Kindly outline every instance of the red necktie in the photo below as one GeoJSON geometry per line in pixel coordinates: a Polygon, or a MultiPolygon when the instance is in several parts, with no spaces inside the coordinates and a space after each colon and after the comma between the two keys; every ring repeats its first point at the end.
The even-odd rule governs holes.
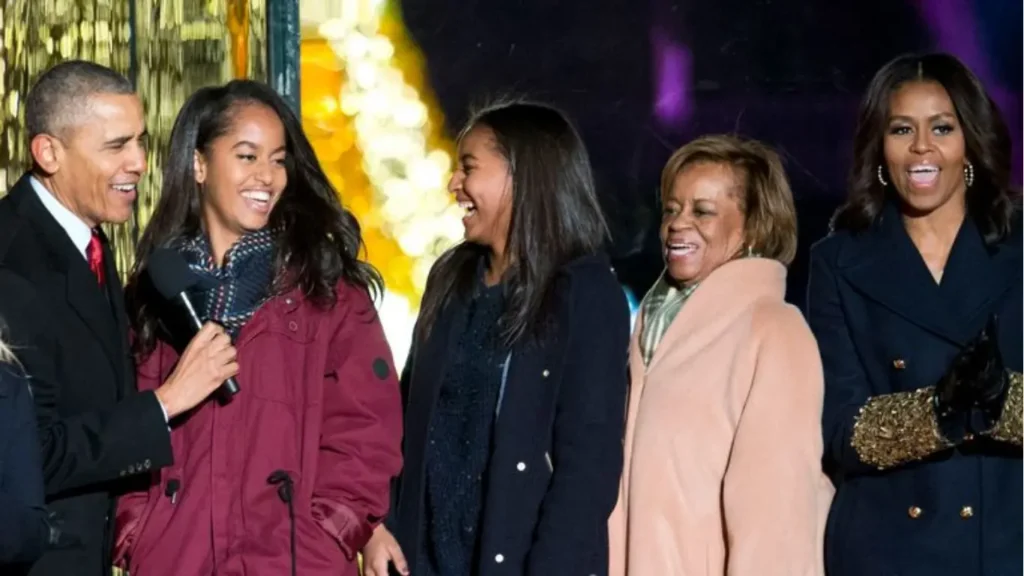
{"type": "Polygon", "coordinates": [[[105,277],[103,261],[103,253],[101,241],[97,231],[93,229],[91,238],[86,248],[86,255],[88,263],[90,269],[96,277],[98,282],[102,286],[104,283],[105,277]]]}

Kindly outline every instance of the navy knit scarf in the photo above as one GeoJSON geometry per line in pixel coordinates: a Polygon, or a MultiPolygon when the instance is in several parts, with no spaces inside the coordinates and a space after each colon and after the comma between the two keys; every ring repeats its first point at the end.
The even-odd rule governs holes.
{"type": "Polygon", "coordinates": [[[203,321],[213,321],[223,326],[231,336],[235,337],[256,311],[271,295],[271,289],[274,279],[274,233],[267,228],[244,235],[226,254],[222,268],[216,265],[208,240],[204,233],[182,243],[178,249],[193,271],[210,280],[207,285],[188,290],[188,295],[203,321]]]}

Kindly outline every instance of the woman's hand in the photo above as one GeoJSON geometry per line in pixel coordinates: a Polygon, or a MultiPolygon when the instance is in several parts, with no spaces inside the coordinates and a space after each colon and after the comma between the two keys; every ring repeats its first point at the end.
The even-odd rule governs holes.
{"type": "MultiPolygon", "coordinates": [[[[946,424],[944,432],[948,432],[951,422],[966,418],[964,413],[977,406],[988,416],[998,416],[1001,411],[1008,384],[1008,375],[1003,364],[997,341],[996,319],[992,317],[984,330],[959,353],[948,370],[936,385],[936,406],[940,424],[946,424]]],[[[960,426],[952,426],[953,428],[966,427],[964,423],[957,422],[960,426]]]]}
{"type": "Polygon", "coordinates": [[[389,576],[388,564],[392,563],[400,574],[408,575],[409,571],[406,559],[398,543],[394,537],[382,524],[375,529],[371,538],[362,551],[365,576],[389,576]]]}
{"type": "Polygon", "coordinates": [[[977,339],[970,344],[969,348],[972,352],[972,364],[975,370],[969,379],[969,388],[975,404],[983,409],[989,409],[997,405],[1000,411],[1009,380],[998,344],[997,318],[993,316],[977,339]]]}

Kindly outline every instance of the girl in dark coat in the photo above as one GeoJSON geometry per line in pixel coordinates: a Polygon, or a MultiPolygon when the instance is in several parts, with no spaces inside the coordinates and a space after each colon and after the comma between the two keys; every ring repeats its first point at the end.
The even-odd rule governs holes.
{"type": "Polygon", "coordinates": [[[601,248],[608,234],[596,197],[588,159],[580,137],[561,113],[546,106],[520,102],[490,107],[474,117],[459,139],[458,164],[448,187],[464,210],[465,241],[442,256],[430,274],[403,383],[405,414],[404,470],[393,492],[393,507],[385,528],[379,528],[364,551],[369,576],[386,576],[389,561],[401,572],[420,576],[477,575],[606,574],[608,569],[607,519],[615,504],[621,469],[626,390],[629,314],[625,297],[601,248]]]}

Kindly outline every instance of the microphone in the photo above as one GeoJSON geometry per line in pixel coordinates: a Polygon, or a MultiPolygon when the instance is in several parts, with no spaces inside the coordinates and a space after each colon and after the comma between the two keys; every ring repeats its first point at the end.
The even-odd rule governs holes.
{"type": "MultiPolygon", "coordinates": [[[[184,307],[191,322],[197,331],[201,329],[203,324],[186,293],[188,289],[203,283],[205,279],[193,272],[183,258],[177,251],[167,248],[156,248],[148,258],[147,271],[156,290],[168,301],[177,301],[184,307]]],[[[226,380],[219,389],[223,400],[228,401],[239,392],[240,388],[236,380],[232,377],[226,380]]]]}

